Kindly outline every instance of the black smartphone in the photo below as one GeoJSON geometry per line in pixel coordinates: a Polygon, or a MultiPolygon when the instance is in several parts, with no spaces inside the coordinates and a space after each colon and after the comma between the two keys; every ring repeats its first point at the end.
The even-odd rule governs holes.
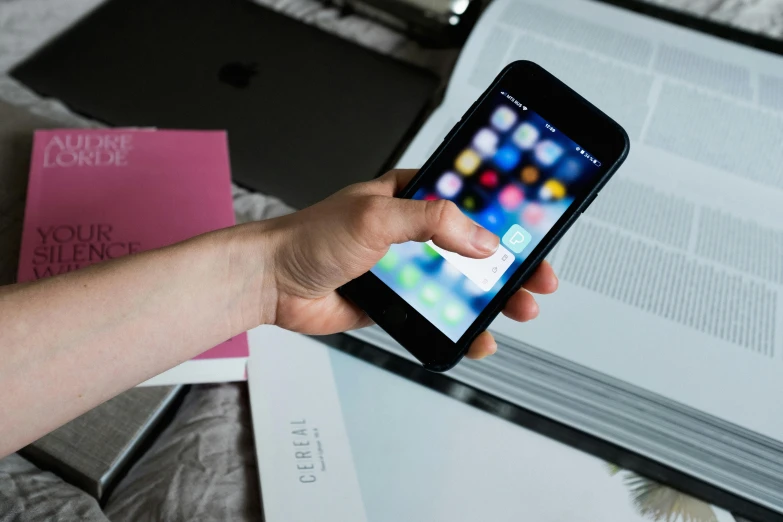
{"type": "Polygon", "coordinates": [[[371,318],[431,371],[446,371],[458,363],[478,334],[484,331],[556,243],[592,201],[628,155],[630,143],[622,127],[537,64],[520,60],[507,66],[463,116],[410,183],[397,197],[423,200],[444,198],[455,202],[466,215],[502,238],[497,252],[485,260],[470,259],[439,248],[431,242],[395,244],[373,269],[342,287],[340,292],[364,310],[371,318]]]}

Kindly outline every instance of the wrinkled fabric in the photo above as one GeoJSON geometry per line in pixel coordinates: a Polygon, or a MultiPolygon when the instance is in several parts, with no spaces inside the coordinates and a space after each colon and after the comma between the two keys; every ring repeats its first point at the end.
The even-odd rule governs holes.
{"type": "Polygon", "coordinates": [[[65,482],[52,473],[43,471],[17,454],[13,454],[0,461],[0,522],[34,522],[47,521],[68,522],[72,521],[95,522],[108,522],[96,499],[79,489],[65,482]]]}
{"type": "Polygon", "coordinates": [[[183,403],[172,422],[133,467],[111,495],[105,507],[105,513],[112,522],[164,521],[169,522],[211,520],[261,520],[260,492],[250,416],[247,384],[235,384],[194,386],[185,397],[183,403]]]}

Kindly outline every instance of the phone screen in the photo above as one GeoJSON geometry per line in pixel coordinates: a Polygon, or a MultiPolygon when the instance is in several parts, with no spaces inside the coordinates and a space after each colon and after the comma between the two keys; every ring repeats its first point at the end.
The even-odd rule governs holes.
{"type": "Polygon", "coordinates": [[[456,203],[466,215],[501,238],[500,246],[495,254],[486,259],[477,260],[463,257],[439,248],[431,242],[394,245],[371,271],[448,337],[456,343],[492,299],[578,197],[590,189],[599,173],[600,161],[534,111],[521,103],[511,94],[499,89],[480,105],[428,170],[413,198],[420,200],[448,199],[456,203]]]}

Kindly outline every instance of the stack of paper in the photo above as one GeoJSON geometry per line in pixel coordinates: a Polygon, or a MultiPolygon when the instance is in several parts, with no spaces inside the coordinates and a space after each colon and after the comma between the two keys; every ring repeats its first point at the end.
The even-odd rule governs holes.
{"type": "MultiPolygon", "coordinates": [[[[405,167],[419,167],[505,64],[523,58],[542,65],[623,125],[632,137],[632,152],[624,166],[550,256],[562,283],[557,294],[540,298],[541,316],[530,324],[517,324],[500,317],[491,327],[500,340],[500,353],[486,362],[460,364],[449,376],[479,389],[645,455],[769,509],[783,512],[783,315],[783,57],[717,39],[601,3],[578,0],[497,0],[488,8],[462,52],[443,103],[425,125],[399,163],[405,167]]],[[[357,331],[356,336],[405,356],[404,352],[379,330],[357,331]]]]}
{"type": "Polygon", "coordinates": [[[692,497],[472,407],[308,338],[272,327],[262,327],[250,332],[251,352],[248,367],[253,422],[266,521],[379,522],[523,521],[550,522],[650,522],[658,519],[673,522],[735,522],[732,514],[692,497]]]}

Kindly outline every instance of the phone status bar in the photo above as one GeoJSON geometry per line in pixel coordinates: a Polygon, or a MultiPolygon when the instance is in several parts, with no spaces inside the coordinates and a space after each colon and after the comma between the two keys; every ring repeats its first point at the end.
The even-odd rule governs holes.
{"type": "Polygon", "coordinates": [[[585,158],[596,166],[599,167],[601,166],[601,162],[593,156],[591,155],[582,148],[578,146],[577,145],[576,150],[578,152],[585,157],[585,158]]]}

